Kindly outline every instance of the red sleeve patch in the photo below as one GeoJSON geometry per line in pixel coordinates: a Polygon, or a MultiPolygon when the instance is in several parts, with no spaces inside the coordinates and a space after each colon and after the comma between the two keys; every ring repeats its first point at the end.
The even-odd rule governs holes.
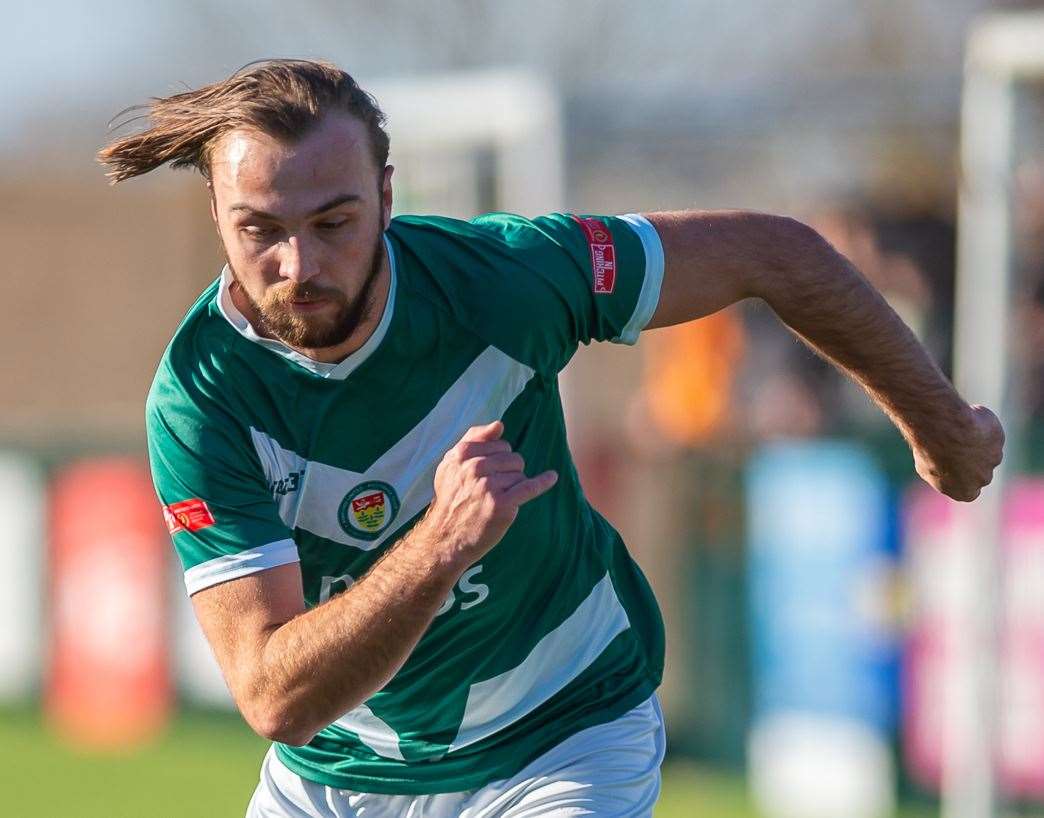
{"type": "Polygon", "coordinates": [[[194,532],[214,524],[215,520],[208,506],[202,499],[195,498],[163,507],[163,513],[170,535],[182,531],[194,532]]]}
{"type": "Polygon", "coordinates": [[[616,270],[615,247],[611,233],[604,222],[595,218],[582,218],[572,214],[573,219],[580,225],[584,232],[588,243],[591,259],[593,275],[593,289],[596,294],[611,294],[615,286],[616,270]]]}

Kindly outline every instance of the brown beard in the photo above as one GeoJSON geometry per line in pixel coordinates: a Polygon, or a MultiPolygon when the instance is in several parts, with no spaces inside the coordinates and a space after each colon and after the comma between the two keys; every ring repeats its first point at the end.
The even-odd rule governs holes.
{"type": "Polygon", "coordinates": [[[249,302],[264,329],[271,335],[290,347],[302,349],[318,349],[338,346],[348,339],[356,329],[372,315],[375,301],[373,291],[383,258],[383,230],[380,230],[372,250],[368,273],[357,296],[350,300],[338,290],[319,286],[310,282],[285,284],[259,304],[250,296],[232,265],[228,264],[234,279],[239,283],[240,291],[249,302]],[[310,318],[294,314],[290,305],[294,300],[313,300],[326,299],[337,305],[336,313],[331,317],[318,317],[310,318]]]}

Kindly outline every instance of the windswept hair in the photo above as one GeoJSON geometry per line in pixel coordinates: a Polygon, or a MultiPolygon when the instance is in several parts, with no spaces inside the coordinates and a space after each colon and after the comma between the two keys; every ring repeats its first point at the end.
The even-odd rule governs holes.
{"type": "Polygon", "coordinates": [[[117,139],[96,154],[112,184],[138,176],[169,162],[172,168],[193,167],[209,180],[211,152],[217,140],[230,130],[246,127],[257,129],[278,139],[293,143],[308,134],[329,111],[343,111],[362,121],[368,129],[373,156],[379,170],[386,165],[390,141],[384,128],[385,117],[373,97],[362,89],[350,75],[328,62],[280,59],[251,62],[223,81],[164,98],[153,98],[150,103],[126,109],[113,120],[113,129],[146,119],[146,129],[117,139]]]}

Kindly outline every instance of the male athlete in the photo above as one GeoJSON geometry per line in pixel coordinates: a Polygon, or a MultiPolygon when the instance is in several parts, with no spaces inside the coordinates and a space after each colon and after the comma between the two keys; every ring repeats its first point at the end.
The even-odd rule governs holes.
{"type": "Polygon", "coordinates": [[[764,299],[791,329],[859,381],[895,422],[911,446],[919,475],[952,498],[973,500],[1000,461],[1003,433],[990,410],[965,404],[882,298],[814,231],[788,218],[744,212],[687,212],[621,216],[483,216],[468,222],[436,217],[392,218],[392,175],[382,114],[347,74],[322,62],[272,61],[249,66],[224,82],[152,102],[147,129],[116,141],[99,154],[117,182],[169,163],[201,170],[228,265],[189,310],[161,361],[146,407],[153,475],[196,613],[244,719],[272,741],[248,816],[649,816],[657,796],[665,736],[654,692],[660,681],[664,649],[661,619],[649,588],[616,532],[584,499],[566,442],[556,377],[579,344],[601,339],[633,344],[640,331],[700,318],[749,296],[764,299]]]}

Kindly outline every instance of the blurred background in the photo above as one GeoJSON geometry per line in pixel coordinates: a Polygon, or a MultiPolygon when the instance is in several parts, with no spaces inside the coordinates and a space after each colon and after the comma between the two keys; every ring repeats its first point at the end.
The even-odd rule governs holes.
{"type": "Polygon", "coordinates": [[[863,392],[799,343],[763,304],[746,303],[694,324],[645,334],[636,348],[582,348],[563,376],[572,445],[590,499],[621,531],[657,591],[668,628],[668,672],[661,694],[671,738],[658,816],[796,817],[1044,815],[1044,251],[1044,19],[1027,3],[974,0],[660,0],[654,3],[460,0],[151,2],[55,2],[17,7],[0,56],[0,231],[7,269],[0,312],[0,617],[0,813],[21,816],[241,816],[266,747],[238,718],[194,622],[146,472],[142,402],[159,358],[180,318],[222,262],[199,177],[166,169],[111,190],[92,155],[109,137],[106,123],[122,108],[220,79],[258,57],[333,59],[373,91],[389,116],[398,211],[468,217],[485,211],[614,213],[679,208],[743,208],[786,213],[812,223],[877,286],[969,398],[1001,412],[1010,436],[1005,469],[976,505],[957,507],[917,481],[907,445],[863,392]]]}

